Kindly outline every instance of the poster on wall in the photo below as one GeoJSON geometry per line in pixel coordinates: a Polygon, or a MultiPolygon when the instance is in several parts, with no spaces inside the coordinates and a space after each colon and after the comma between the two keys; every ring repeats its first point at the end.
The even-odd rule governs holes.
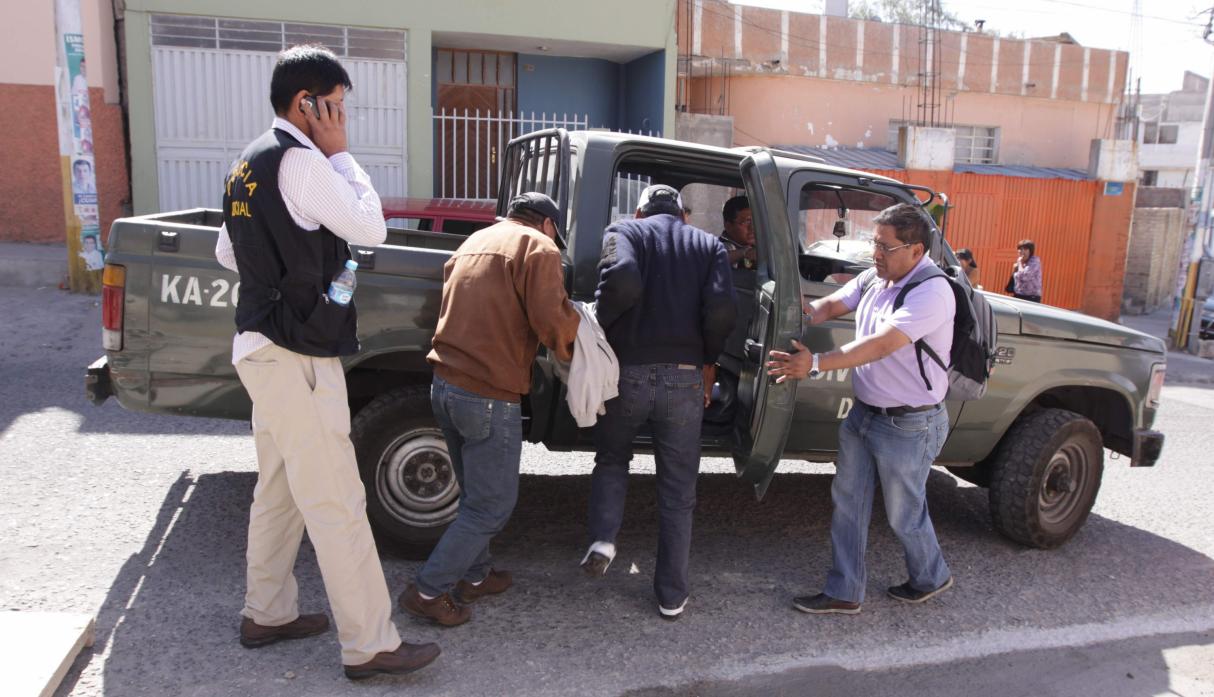
{"type": "Polygon", "coordinates": [[[86,69],[83,34],[68,33],[64,35],[65,52],[68,72],[73,148],[71,160],[71,176],[72,198],[74,211],[81,223],[81,256],[88,270],[101,270],[104,266],[104,251],[101,241],[101,231],[93,149],[93,138],[86,69]]]}

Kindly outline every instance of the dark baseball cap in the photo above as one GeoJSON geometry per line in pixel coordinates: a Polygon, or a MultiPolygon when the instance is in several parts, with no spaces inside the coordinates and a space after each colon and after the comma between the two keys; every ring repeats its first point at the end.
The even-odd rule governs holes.
{"type": "Polygon", "coordinates": [[[682,215],[684,206],[679,192],[671,186],[657,184],[645,188],[640,195],[637,206],[643,215],[664,214],[682,215]]]}
{"type": "Polygon", "coordinates": [[[960,248],[955,251],[955,256],[959,259],[967,261],[975,268],[979,268],[974,258],[971,250],[967,248],[960,248]]]}
{"type": "Polygon", "coordinates": [[[535,192],[526,192],[514,197],[509,203],[507,211],[508,216],[522,210],[528,210],[552,220],[555,224],[560,218],[559,210],[553,199],[543,193],[535,192]]]}

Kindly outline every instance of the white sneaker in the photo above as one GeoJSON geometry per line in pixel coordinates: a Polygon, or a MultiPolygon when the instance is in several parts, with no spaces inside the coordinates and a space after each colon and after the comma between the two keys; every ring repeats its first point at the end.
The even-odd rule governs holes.
{"type": "Polygon", "coordinates": [[[679,619],[685,608],[687,601],[686,598],[677,608],[667,608],[659,603],[658,608],[660,615],[663,619],[672,621],[679,619]]]}
{"type": "Polygon", "coordinates": [[[616,551],[614,543],[602,541],[595,541],[589,548],[580,565],[584,572],[589,576],[600,577],[604,575],[614,558],[616,551]]]}

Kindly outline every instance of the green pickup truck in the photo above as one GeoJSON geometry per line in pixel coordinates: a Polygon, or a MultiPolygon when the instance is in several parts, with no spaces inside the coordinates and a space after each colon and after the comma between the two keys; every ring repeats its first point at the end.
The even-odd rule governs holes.
{"type": "MultiPolygon", "coordinates": [[[[768,350],[798,339],[817,352],[839,345],[854,336],[851,316],[808,328],[802,326],[802,302],[828,294],[871,264],[872,217],[896,201],[936,206],[942,197],[933,192],[872,174],[824,165],[816,158],[757,148],[723,148],[608,132],[566,132],[558,128],[515,139],[505,151],[498,211],[518,191],[543,191],[559,203],[568,292],[577,300],[593,299],[603,230],[614,219],[630,214],[641,184],[664,183],[694,195],[723,197],[744,191],[751,201],[758,243],[758,268],[734,272],[740,322],[720,359],[719,384],[703,425],[704,454],[733,457],[739,477],[762,497],[781,458],[828,462],[836,458],[838,425],[853,403],[847,370],[776,385],[761,368],[768,350]]],[[[999,323],[996,367],[982,400],[948,404],[952,432],[937,463],[962,478],[988,488],[993,524],[1001,533],[1025,545],[1047,548],[1065,543],[1085,521],[1099,490],[1106,448],[1127,457],[1130,466],[1154,466],[1164,438],[1152,429],[1165,370],[1165,346],[1160,339],[1073,312],[987,293],[999,323]]],[[[212,256],[221,216],[216,210],[200,209],[117,220],[112,228],[103,295],[103,356],[86,370],[86,393],[97,405],[114,395],[126,409],[248,420],[252,406],[229,361],[239,281],[212,256]]],[[[432,417],[428,395],[431,373],[425,360],[440,306],[443,263],[464,238],[457,235],[392,229],[387,245],[356,249],[361,352],[345,360],[355,443],[371,521],[382,537],[418,549],[433,544],[456,513],[458,490],[443,437],[432,417]]],[[[541,351],[533,369],[532,392],[524,402],[524,437],[554,450],[591,450],[592,431],[575,426],[552,360],[541,351]]],[[[960,273],[943,235],[931,255],[948,273],[960,273]]]]}

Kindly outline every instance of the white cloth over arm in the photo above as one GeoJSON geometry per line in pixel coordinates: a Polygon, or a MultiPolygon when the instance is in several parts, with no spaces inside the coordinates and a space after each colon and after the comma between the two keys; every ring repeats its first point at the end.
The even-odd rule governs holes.
{"type": "Polygon", "coordinates": [[[579,427],[585,428],[595,425],[598,416],[606,413],[605,402],[618,396],[619,363],[607,340],[605,333],[597,320],[593,303],[571,302],[581,317],[575,342],[573,357],[568,372],[566,397],[568,406],[579,427]]]}

